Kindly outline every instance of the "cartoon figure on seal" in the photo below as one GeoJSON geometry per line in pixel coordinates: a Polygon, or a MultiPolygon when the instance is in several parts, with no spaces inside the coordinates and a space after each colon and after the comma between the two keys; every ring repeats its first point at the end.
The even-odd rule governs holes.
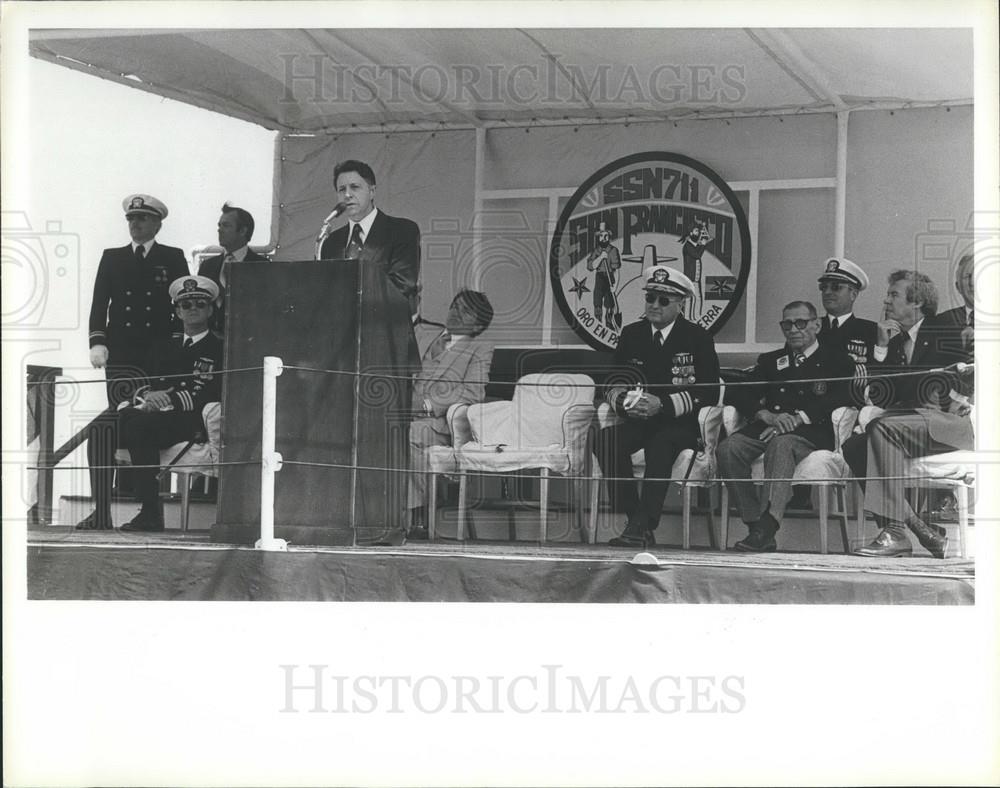
{"type": "Polygon", "coordinates": [[[703,301],[702,254],[713,239],[708,230],[707,223],[704,219],[696,219],[687,235],[682,238],[683,272],[695,284],[695,293],[692,299],[691,310],[691,319],[696,319],[702,313],[703,301]]]}
{"type": "Polygon", "coordinates": [[[596,237],[597,244],[588,256],[586,262],[588,272],[596,270],[593,297],[594,314],[597,320],[601,321],[603,312],[605,324],[617,332],[621,327],[621,314],[614,288],[617,272],[621,267],[620,251],[610,243],[611,233],[606,227],[605,222],[601,222],[596,237]]]}

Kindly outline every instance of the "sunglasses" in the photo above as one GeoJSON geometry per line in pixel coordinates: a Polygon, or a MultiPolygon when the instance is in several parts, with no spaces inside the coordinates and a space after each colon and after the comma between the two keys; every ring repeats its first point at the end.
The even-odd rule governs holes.
{"type": "Polygon", "coordinates": [[[825,281],[819,283],[819,288],[820,292],[830,291],[837,292],[850,286],[842,282],[833,282],[825,281]]]}
{"type": "Polygon", "coordinates": [[[793,327],[800,331],[804,330],[812,321],[819,318],[811,318],[809,319],[785,320],[780,320],[779,325],[783,331],[790,331],[793,327]]]}
{"type": "Polygon", "coordinates": [[[658,295],[654,293],[645,293],[645,300],[647,304],[652,304],[655,302],[664,307],[669,305],[673,302],[683,300],[680,298],[667,295],[658,295]]]}
{"type": "Polygon", "coordinates": [[[178,307],[183,310],[199,309],[206,308],[209,303],[207,300],[201,299],[189,300],[185,299],[177,302],[178,307]]]}

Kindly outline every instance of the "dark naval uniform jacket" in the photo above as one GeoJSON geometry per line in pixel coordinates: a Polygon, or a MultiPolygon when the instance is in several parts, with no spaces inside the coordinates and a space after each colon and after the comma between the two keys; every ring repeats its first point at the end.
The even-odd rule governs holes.
{"type": "MultiPolygon", "coordinates": [[[[219,335],[224,334],[226,309],[226,288],[221,281],[221,273],[225,257],[223,253],[210,258],[204,259],[199,266],[198,274],[214,281],[219,288],[220,297],[214,305],[213,313],[210,319],[210,329],[219,335]]],[[[265,262],[271,259],[265,255],[260,254],[248,248],[243,261],[252,261],[265,262]]]]}
{"type": "Polygon", "coordinates": [[[663,410],[649,420],[650,432],[660,429],[665,419],[676,418],[678,425],[697,431],[697,412],[702,406],[716,404],[719,397],[719,363],[713,339],[705,329],[678,315],[663,346],[658,348],[654,342],[651,325],[645,318],[624,327],[614,355],[615,368],[606,378],[605,399],[618,415],[625,415],[623,403],[628,391],[640,383],[647,392],[657,396],[663,402],[663,410]]]}
{"type": "Polygon", "coordinates": [[[795,352],[786,347],[760,355],[750,379],[768,383],[764,386],[747,386],[750,395],[741,398],[740,411],[752,422],[739,431],[751,437],[758,438],[767,425],[755,418],[756,412],[763,408],[775,414],[803,412],[809,421],[794,428],[793,433],[807,439],[818,449],[832,449],[835,444],[830,415],[836,408],[850,404],[851,379],[854,374],[854,360],[845,352],[832,344],[819,344],[814,352],[798,364],[795,352]],[[831,380],[831,378],[847,378],[847,380],[831,380]]]}
{"type": "MultiPolygon", "coordinates": [[[[201,410],[207,403],[221,401],[222,380],[218,372],[222,369],[223,341],[210,330],[205,336],[188,348],[183,348],[183,338],[173,338],[159,344],[148,353],[146,368],[149,372],[146,382],[136,393],[135,399],[141,399],[147,390],[168,391],[174,412],[180,414],[190,414],[188,418],[179,419],[179,423],[193,426],[196,430],[202,427],[201,410]]],[[[177,441],[194,435],[179,434],[177,441]]]]}
{"type": "Polygon", "coordinates": [[[838,325],[836,329],[829,328],[828,317],[823,317],[817,338],[821,344],[826,344],[844,351],[850,356],[854,364],[854,373],[858,381],[850,388],[852,404],[861,408],[865,403],[865,380],[868,374],[868,367],[874,359],[874,349],[877,339],[877,324],[873,321],[857,317],[852,315],[848,320],[838,325]]]}
{"type": "Polygon", "coordinates": [[[89,346],[107,345],[109,354],[108,365],[127,365],[143,363],[153,345],[168,340],[173,332],[181,330],[168,291],[169,285],[175,280],[190,273],[182,250],[154,242],[145,258],[141,262],[136,258],[131,245],[104,250],[95,281],[89,321],[89,346]]]}

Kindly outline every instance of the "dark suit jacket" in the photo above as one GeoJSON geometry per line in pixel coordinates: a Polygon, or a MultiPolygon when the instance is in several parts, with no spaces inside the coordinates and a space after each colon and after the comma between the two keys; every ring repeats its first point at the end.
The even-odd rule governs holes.
{"type": "MultiPolygon", "coordinates": [[[[417,312],[416,296],[418,289],[420,269],[420,234],[418,226],[409,219],[393,217],[379,211],[365,240],[359,260],[362,265],[374,264],[401,295],[408,300],[410,317],[417,312]]],[[[343,259],[349,241],[347,224],[332,233],[324,242],[321,248],[321,259],[343,259]]]]}
{"type": "MultiPolygon", "coordinates": [[[[219,334],[223,334],[225,326],[226,293],[220,279],[225,255],[221,254],[203,260],[199,267],[198,274],[213,280],[220,290],[220,297],[216,304],[210,323],[211,330],[219,334]]],[[[258,261],[262,262],[269,261],[268,257],[255,252],[248,248],[244,261],[258,261]]]]}
{"type": "Polygon", "coordinates": [[[145,359],[149,348],[159,342],[168,340],[173,332],[181,329],[168,293],[169,285],[178,278],[189,274],[188,264],[181,249],[154,243],[145,259],[141,263],[136,260],[131,245],[104,250],[95,280],[89,320],[89,346],[106,345],[109,350],[109,364],[141,364],[145,359]]]}
{"type": "Polygon", "coordinates": [[[974,442],[971,422],[968,417],[959,417],[947,412],[951,399],[949,392],[954,391],[970,397],[974,382],[968,377],[960,377],[956,372],[929,372],[968,360],[966,352],[956,340],[955,328],[934,317],[925,319],[918,330],[909,366],[905,361],[902,334],[897,334],[889,341],[885,361],[872,363],[870,369],[873,374],[886,373],[915,372],[913,375],[870,381],[869,396],[874,404],[887,410],[915,410],[926,415],[931,436],[939,442],[959,448],[971,448],[974,442]]]}
{"type": "Polygon", "coordinates": [[[664,412],[650,419],[651,432],[660,428],[659,421],[675,416],[681,422],[697,429],[697,412],[702,406],[716,404],[720,393],[717,385],[695,387],[690,384],[719,383],[719,364],[712,336],[704,329],[679,315],[662,348],[655,347],[651,326],[646,319],[625,326],[614,354],[616,367],[606,378],[606,400],[620,416],[625,414],[621,406],[626,393],[637,383],[642,383],[647,391],[659,397],[664,402],[664,412]]]}
{"type": "Polygon", "coordinates": [[[854,374],[854,361],[847,353],[832,344],[822,344],[799,366],[795,366],[793,354],[787,347],[759,355],[751,380],[767,381],[769,385],[757,387],[745,387],[757,395],[743,398],[742,412],[751,422],[742,431],[757,438],[766,426],[764,422],[755,420],[755,413],[763,407],[773,413],[792,413],[802,410],[808,417],[811,423],[799,425],[793,432],[805,438],[821,449],[832,449],[834,445],[831,417],[832,411],[841,406],[850,404],[851,380],[837,381],[829,378],[851,378],[854,374]],[[789,383],[794,380],[812,381],[803,383],[789,383]]]}

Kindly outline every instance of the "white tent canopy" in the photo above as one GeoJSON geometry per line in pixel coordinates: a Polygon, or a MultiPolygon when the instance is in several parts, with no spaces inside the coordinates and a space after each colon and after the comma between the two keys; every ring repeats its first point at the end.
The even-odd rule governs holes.
{"type": "Polygon", "coordinates": [[[973,103],[971,29],[578,29],[115,30],[32,30],[30,48],[33,56],[277,130],[304,133],[575,123],[589,123],[822,112],[852,109],[935,106],[973,103]]]}

